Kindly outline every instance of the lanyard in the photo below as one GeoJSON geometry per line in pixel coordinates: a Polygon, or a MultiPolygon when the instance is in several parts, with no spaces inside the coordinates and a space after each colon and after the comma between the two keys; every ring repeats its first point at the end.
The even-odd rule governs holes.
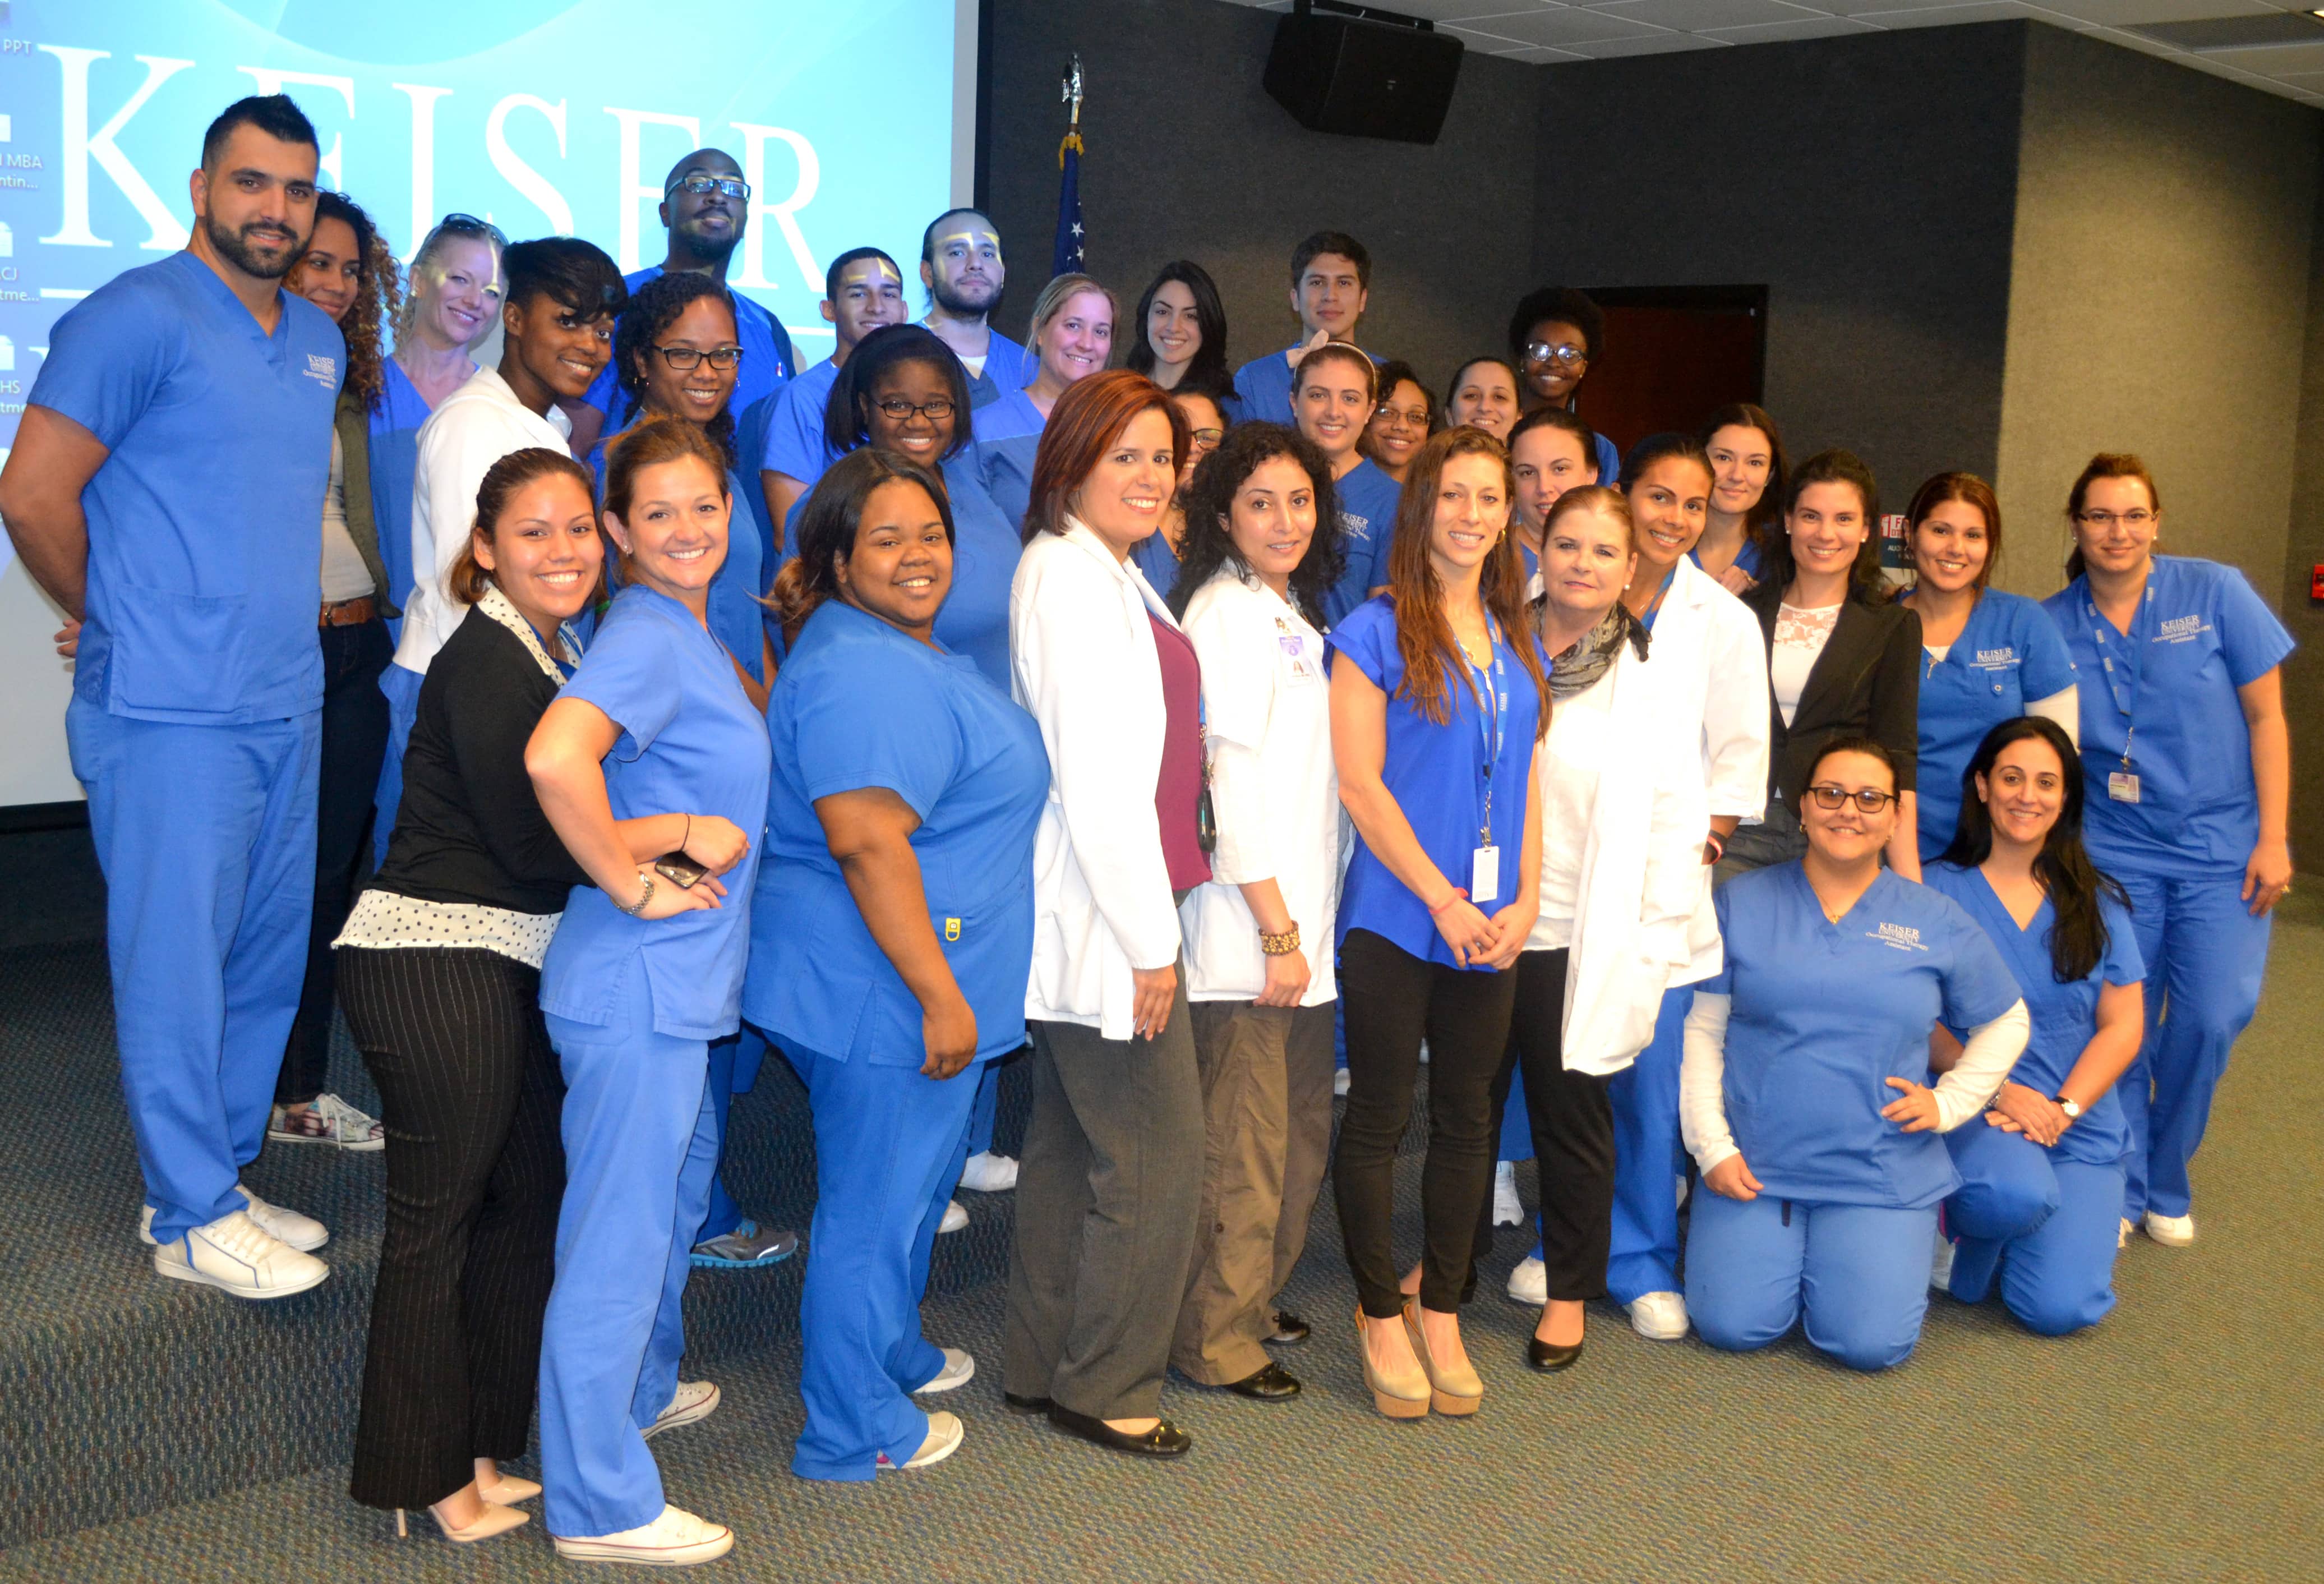
{"type": "Polygon", "coordinates": [[[1496,625],[1489,616],[1487,622],[1489,640],[1493,651],[1490,667],[1470,667],[1484,686],[1485,706],[1480,712],[1480,734],[1484,752],[1482,773],[1484,783],[1483,818],[1480,825],[1480,846],[1491,847],[1492,772],[1501,755],[1505,738],[1507,696],[1505,658],[1496,625]]]}
{"type": "MultiPolygon", "coordinates": [[[[2126,721],[2126,736],[2121,764],[2126,768],[2131,764],[2130,744],[2135,732],[2135,713],[2142,685],[2142,669],[2139,646],[2134,636],[2125,635],[2119,663],[2110,635],[2113,625],[2099,611],[2085,586],[2084,603],[2087,620],[2106,675],[2109,692],[2126,721]]],[[[2151,572],[2132,628],[2137,628],[2151,607],[2155,592],[2151,572]]]]}

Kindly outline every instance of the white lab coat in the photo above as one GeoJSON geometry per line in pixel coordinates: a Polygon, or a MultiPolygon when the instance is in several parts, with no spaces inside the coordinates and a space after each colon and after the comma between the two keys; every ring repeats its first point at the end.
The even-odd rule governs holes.
{"type": "Polygon", "coordinates": [[[1069,518],[1066,534],[1038,533],[1020,557],[1010,596],[1013,695],[1038,723],[1052,768],[1051,790],[1037,831],[1033,958],[1026,1000],[1027,1018],[1094,1025],[1105,1040],[1129,1040],[1133,1033],[1134,970],[1170,967],[1182,944],[1155,803],[1167,718],[1159,662],[1148,616],[1176,628],[1166,607],[1132,564],[1119,560],[1089,528],[1069,518]]]}
{"type": "Polygon", "coordinates": [[[1606,743],[1584,836],[1564,996],[1563,1060],[1566,1070],[1602,1076],[1623,1070],[1650,1042],[1665,989],[1693,959],[1692,923],[1710,901],[1710,868],[1701,861],[1709,811],[1700,755],[1700,716],[1686,713],[1692,678],[1679,665],[1666,665],[1659,621],[1645,661],[1626,643],[1602,686],[1610,687],[1606,743]]]}
{"type": "Polygon", "coordinates": [[[526,408],[495,369],[480,369],[434,410],[420,430],[410,532],[414,586],[404,606],[401,634],[393,663],[404,670],[422,674],[466,614],[467,607],[453,597],[445,579],[472,533],[479,486],[493,463],[517,450],[537,447],[569,455],[570,421],[554,404],[545,417],[526,408]]]}
{"type": "MultiPolygon", "coordinates": [[[[1663,668],[1661,684],[1672,719],[1694,723],[1700,738],[1700,768],[1705,792],[1705,820],[1695,839],[1707,833],[1709,817],[1727,815],[1755,820],[1765,812],[1770,746],[1767,666],[1765,638],[1754,614],[1689,559],[1682,559],[1653,628],[1650,666],[1663,668]]],[[[1690,961],[1669,979],[1672,987],[1696,983],[1719,972],[1723,960],[1710,886],[1705,884],[1689,929],[1690,961]]]]}

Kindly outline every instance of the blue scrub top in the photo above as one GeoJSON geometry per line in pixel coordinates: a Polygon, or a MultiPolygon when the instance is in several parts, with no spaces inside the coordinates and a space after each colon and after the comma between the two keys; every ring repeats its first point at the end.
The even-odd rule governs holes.
{"type": "MultiPolygon", "coordinates": [[[[736,311],[738,345],[743,349],[728,409],[740,422],[747,409],[761,397],[772,394],[798,375],[790,338],[779,320],[761,304],[729,285],[736,311]]],[[[618,372],[609,364],[586,393],[583,401],[612,419],[619,392],[618,372]]],[[[658,264],[625,275],[625,283],[632,293],[666,272],[658,264]]]]}
{"type": "MultiPolygon", "coordinates": [[[[1399,690],[1406,678],[1391,599],[1385,595],[1361,605],[1328,635],[1327,653],[1343,655],[1388,696],[1383,782],[1405,815],[1425,852],[1453,885],[1471,889],[1473,855],[1486,820],[1489,786],[1490,835],[1499,850],[1499,895],[1478,903],[1489,916],[1517,896],[1539,705],[1538,692],[1505,635],[1496,629],[1493,685],[1501,703],[1497,728],[1488,720],[1484,676],[1471,668],[1470,687],[1455,682],[1449,690],[1446,722],[1432,723],[1399,690]]],[[[1357,837],[1346,874],[1336,926],[1340,940],[1351,929],[1369,929],[1416,958],[1457,967],[1423,899],[1412,893],[1357,837]]]]}
{"type": "Polygon", "coordinates": [[[1907,1134],[1878,1113],[1901,1093],[1885,1085],[1890,1076],[1925,1084],[1929,1077],[1928,1036],[1935,1023],[1969,1030],[2000,1016],[2020,998],[2020,989],[1987,933],[1950,897],[1885,869],[1840,923],[1828,922],[1798,859],[1741,875],[1714,893],[1725,966],[1698,989],[1731,996],[1723,1088],[1729,1126],[1764,1195],[1814,1202],[1919,1209],[1935,1204],[1960,1186],[1949,1153],[1936,1132],[1907,1134]]]}
{"type": "Polygon", "coordinates": [[[1400,496],[1400,486],[1366,458],[1335,484],[1339,507],[1340,546],[1343,560],[1341,576],[1325,595],[1323,605],[1327,625],[1334,626],[1372,597],[1372,589],[1387,586],[1389,552],[1400,496]]]}
{"type": "Polygon", "coordinates": [[[1007,517],[983,487],[968,456],[960,455],[940,467],[954,516],[955,537],[952,587],[934,625],[935,636],[949,650],[970,660],[982,676],[1006,697],[1011,689],[1009,620],[1010,590],[1022,547],[1019,525],[1007,517]]]}
{"type": "Polygon", "coordinates": [[[979,1061],[1020,1048],[1034,931],[1033,846],[1049,788],[1049,767],[1037,723],[963,656],[927,646],[871,614],[834,599],[810,616],[768,700],[768,731],[774,760],[764,819],[772,861],[760,868],[743,1014],[777,1039],[836,1058],[917,1070],[927,1057],[921,1007],[866,926],[814,811],[815,800],[848,791],[886,787],[899,795],[921,820],[909,839],[920,869],[930,921],[958,986],[977,1020],[979,1061]]]}
{"type": "Polygon", "coordinates": [[[2198,559],[2157,555],[2130,632],[2125,635],[2098,613],[2081,578],[2042,603],[2063,634],[2080,678],[2080,749],[2086,772],[2085,841],[2100,868],[2190,879],[2242,872],[2259,838],[2259,814],[2247,728],[2236,690],[2278,665],[2295,645],[2282,625],[2234,568],[2198,559]],[[2138,802],[2118,801],[2109,792],[2109,776],[2126,770],[2138,778],[2138,802]]]}
{"type": "Polygon", "coordinates": [[[2002,721],[2024,716],[2030,702],[2049,697],[2077,684],[2077,674],[2064,640],[2048,613],[2031,598],[1990,589],[1979,595],[1968,622],[1941,662],[1923,652],[1920,686],[1917,790],[1919,848],[1925,863],[1947,849],[1955,833],[1962,795],[1962,776],[1987,732],[2002,721]]]}
{"type": "Polygon", "coordinates": [[[317,517],[327,486],[336,403],[344,377],[345,347],[337,326],[305,299],[278,292],[279,318],[269,335],[212,269],[189,251],[119,274],[59,318],[28,401],[78,422],[110,450],[81,494],[88,530],[86,616],[73,681],[76,698],[117,717],[222,726],[297,717],[320,709],[324,679],[316,633],[321,552],[317,517]]]}
{"type": "Polygon", "coordinates": [[[1130,551],[1130,560],[1139,570],[1154,591],[1167,602],[1177,579],[1181,561],[1165,533],[1157,532],[1134,545],[1130,551]]]}
{"type": "Polygon", "coordinates": [[[975,440],[972,449],[980,482],[1010,522],[1020,525],[1029,505],[1032,474],[1039,439],[1047,421],[1021,388],[977,411],[973,421],[975,440]]]}
{"type": "MultiPolygon", "coordinates": [[[[385,359],[382,401],[368,414],[369,475],[374,514],[381,559],[389,579],[388,599],[400,609],[408,602],[413,584],[411,525],[416,481],[419,431],[433,411],[392,357],[385,359]]],[[[400,638],[401,617],[389,619],[390,630],[400,638]]]]}
{"type": "MultiPolygon", "coordinates": [[[[766,570],[762,544],[747,508],[753,488],[731,469],[727,476],[732,505],[727,553],[710,587],[706,615],[711,631],[757,682],[763,684],[769,609],[759,602],[771,586],[773,575],[766,570]]],[[[597,498],[601,507],[604,499],[606,448],[614,436],[607,435],[592,449],[586,461],[595,476],[597,498]]],[[[607,583],[618,592],[622,583],[608,542],[607,583]]]]}
{"type": "Polygon", "coordinates": [[[742,858],[722,879],[727,892],[720,906],[649,922],[632,918],[593,885],[574,887],[543,965],[542,1011],[584,1024],[606,1027],[621,1018],[613,1001],[630,960],[641,953],[653,1001],[653,1028],[675,1039],[714,1040],[739,1027],[742,982],[750,942],[751,900],[762,846],[770,761],[764,720],[749,702],[723,645],[677,601],[641,583],[618,594],[571,680],[558,694],[594,704],[622,729],[603,766],[613,817],[619,820],[673,812],[724,817],[753,838],[742,858]]]}
{"type": "MultiPolygon", "coordinates": [[[[1755,581],[1759,579],[1764,563],[1763,551],[1757,541],[1749,536],[1747,530],[1747,535],[1731,564],[1755,581]]],[[[1703,568],[1699,550],[1688,551],[1688,558],[1700,570],[1703,568]]]]}
{"type": "Polygon", "coordinates": [[[778,396],[769,420],[760,468],[788,475],[811,487],[839,454],[829,447],[825,431],[826,408],[839,373],[839,366],[827,358],[795,379],[778,396]]]}
{"type": "Polygon", "coordinates": [[[971,411],[982,410],[1028,384],[1038,373],[1038,360],[1028,348],[988,326],[989,343],[982,373],[968,374],[971,411]]]}
{"type": "MultiPolygon", "coordinates": [[[[2107,931],[2107,949],[2088,976],[2069,984],[2058,983],[2050,950],[2056,912],[2046,896],[2030,923],[2021,930],[1980,870],[1932,863],[1924,872],[1924,884],[1957,902],[1994,943],[2024,995],[2032,1024],[2029,1042],[2008,1079],[2052,1098],[2060,1091],[2096,1031],[2100,986],[2142,983],[2146,972],[2128,912],[2111,897],[2101,894],[2098,906],[2107,931]]],[[[2110,1085],[2052,1146],[2062,1158],[2104,1166],[2120,1159],[2128,1148],[2128,1131],[2116,1087],[2110,1085]]],[[[1966,1028],[1951,1025],[1956,1038],[1965,1035],[1966,1028]]],[[[1963,1125],[1982,1127],[1982,1119],[1963,1125]]]]}

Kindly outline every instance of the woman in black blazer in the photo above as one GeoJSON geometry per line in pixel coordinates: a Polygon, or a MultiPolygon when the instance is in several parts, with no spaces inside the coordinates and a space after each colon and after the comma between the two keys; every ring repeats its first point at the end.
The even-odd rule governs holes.
{"type": "Polygon", "coordinates": [[[1910,880],[1921,878],[1914,826],[1921,624],[1917,613],[1891,600],[1878,565],[1877,485],[1869,469],[1849,451],[1827,449],[1803,463],[1790,479],[1784,533],[1768,542],[1760,582],[1742,597],[1757,617],[1768,647],[1771,724],[1768,805],[1763,823],[1740,827],[1728,844],[1718,877],[1798,857],[1806,848],[1797,812],[1811,768],[1826,743],[1841,736],[1869,736],[1887,748],[1895,764],[1900,819],[1886,855],[1890,866],[1910,880]]]}

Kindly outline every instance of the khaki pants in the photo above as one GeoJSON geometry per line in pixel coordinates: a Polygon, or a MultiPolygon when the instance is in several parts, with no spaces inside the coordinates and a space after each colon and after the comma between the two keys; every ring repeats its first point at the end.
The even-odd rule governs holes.
{"type": "Polygon", "coordinates": [[[1326,1169],[1332,1125],[1335,1004],[1289,1010],[1240,1002],[1194,1002],[1192,1023],[1204,1103],[1206,1143],[1201,1214],[1185,1299],[1178,1316],[1170,1362],[1200,1385],[1222,1385],[1255,1375],[1269,1362],[1260,1342],[1273,1332],[1274,1301],[1304,1251],[1310,1218],[1326,1169]]]}

